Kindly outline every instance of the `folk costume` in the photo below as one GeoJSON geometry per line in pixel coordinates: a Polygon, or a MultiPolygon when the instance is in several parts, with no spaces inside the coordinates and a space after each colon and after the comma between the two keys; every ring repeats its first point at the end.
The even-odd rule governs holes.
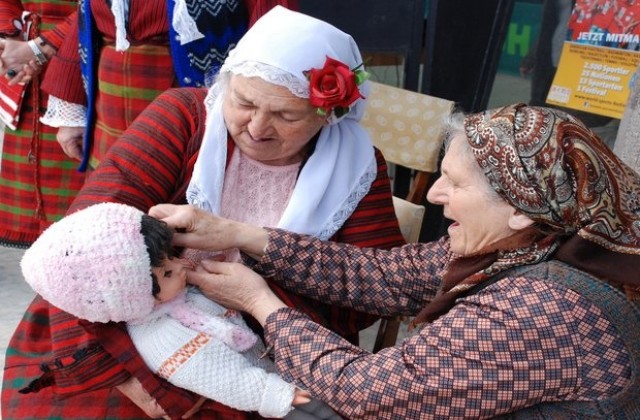
{"type": "MultiPolygon", "coordinates": [[[[84,175],[75,170],[77,163],[65,155],[56,140],[56,130],[38,122],[47,107],[48,97],[41,89],[42,79],[51,69],[47,63],[40,76],[34,77],[27,86],[16,131],[6,127],[4,131],[0,169],[0,195],[2,199],[0,210],[0,244],[7,246],[26,248],[34,241],[39,233],[50,224],[63,216],[84,181],[84,175]]],[[[73,0],[29,2],[7,0],[0,3],[0,34],[7,37],[21,37],[33,39],[39,36],[54,48],[60,47],[74,20],[77,2],[73,0]]]]}
{"type": "Polygon", "coordinates": [[[207,78],[212,78],[228,53],[255,20],[276,4],[295,7],[296,3],[285,0],[240,0],[205,2],[190,0],[157,0],[146,2],[88,0],[81,3],[77,22],[52,64],[52,75],[46,79],[43,88],[54,97],[44,121],[54,127],[86,127],[83,143],[83,157],[78,170],[83,171],[90,167],[95,168],[112,144],[151,101],[168,88],[178,86],[205,86],[207,78]],[[65,77],[71,73],[79,77],[65,77]]]}
{"type": "Polygon", "coordinates": [[[295,388],[275,374],[272,361],[261,357],[265,350],[261,341],[245,324],[239,312],[229,310],[206,298],[197,288],[189,287],[168,301],[157,301],[152,292],[153,277],[150,250],[163,245],[156,242],[149,245],[142,221],[144,213],[133,207],[118,203],[100,203],[69,215],[48,228],[25,253],[21,261],[24,278],[35,291],[52,304],[80,318],[93,322],[127,322],[127,330],[148,367],[173,384],[242,411],[257,411],[261,416],[279,418],[290,412],[295,388]]]}
{"type": "MultiPolygon", "coordinates": [[[[2,398],[3,413],[11,413],[6,418],[34,418],[28,411],[50,410],[57,394],[67,396],[54,412],[72,414],[89,395],[93,397],[92,409],[101,414],[112,409],[114,418],[134,418],[141,411],[111,387],[134,375],[171,417],[181,416],[197,401],[197,397],[184,390],[173,387],[150,372],[136,351],[126,330],[117,325],[83,324],[77,319],[36,297],[11,342],[12,352],[21,357],[7,357],[2,398]],[[17,393],[31,382],[26,394],[17,393]],[[33,313],[39,313],[39,322],[33,322],[33,313]],[[43,362],[46,372],[39,369],[43,362]]],[[[151,104],[113,146],[100,166],[91,176],[70,211],[103,201],[123,202],[144,210],[159,202],[185,203],[187,198],[194,204],[225,215],[230,212],[220,200],[231,183],[223,168],[233,168],[239,158],[233,140],[216,124],[220,91],[214,86],[205,104],[206,90],[186,88],[170,90],[151,104]],[[212,164],[208,167],[199,158],[212,164]]],[[[403,243],[393,208],[386,164],[381,154],[371,145],[366,132],[358,124],[364,105],[361,99],[341,120],[334,120],[322,128],[307,160],[299,165],[299,174],[276,226],[308,226],[300,220],[308,220],[314,234],[359,246],[389,248],[403,243]],[[315,206],[300,202],[304,193],[315,206]],[[336,191],[328,191],[341,181],[336,191]]],[[[250,72],[259,77],[275,76],[293,89],[309,87],[301,69],[322,66],[327,54],[339,53],[336,58],[355,66],[361,59],[351,38],[329,25],[276,7],[266,24],[256,23],[257,36],[250,36],[245,49],[238,45],[236,58],[223,72],[246,75],[250,72]],[[263,38],[275,39],[276,28],[290,28],[289,36],[280,35],[279,41],[295,48],[270,48],[266,52],[252,47],[263,38]],[[314,23],[313,31],[302,31],[289,20],[289,13],[314,23]],[[268,59],[265,66],[256,66],[245,54],[250,50],[262,55],[259,60],[268,59]],[[320,38],[298,44],[296,39],[302,35],[320,38]],[[283,53],[291,57],[269,58],[269,51],[274,55],[283,53]]],[[[273,289],[282,300],[354,342],[358,331],[374,322],[375,317],[321,303],[284,290],[274,284],[273,289]]],[[[219,418],[243,418],[247,415],[208,400],[194,418],[210,418],[218,413],[219,418]]],[[[244,189],[235,187],[235,194],[242,194],[244,189]]]]}
{"type": "Polygon", "coordinates": [[[417,315],[414,324],[423,324],[418,332],[399,345],[373,355],[349,345],[293,308],[283,308],[268,316],[264,335],[283,378],[307,389],[346,418],[491,418],[509,413],[508,418],[536,419],[561,418],[637,418],[640,414],[640,335],[640,281],[637,275],[640,253],[639,216],[640,176],[623,163],[584,125],[563,112],[519,104],[466,117],[464,133],[485,176],[501,197],[537,223],[536,233],[507,238],[472,256],[456,256],[450,250],[448,237],[427,244],[410,244],[390,251],[361,249],[271,229],[265,255],[252,267],[290,290],[304,290],[307,296],[330,302],[348,302],[356,309],[387,315],[398,314],[417,315]]]}

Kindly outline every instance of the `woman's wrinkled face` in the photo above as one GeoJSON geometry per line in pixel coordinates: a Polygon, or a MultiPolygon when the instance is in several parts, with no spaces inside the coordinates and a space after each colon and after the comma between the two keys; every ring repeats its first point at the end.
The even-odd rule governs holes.
{"type": "Polygon", "coordinates": [[[509,227],[509,219],[515,213],[515,209],[491,191],[487,180],[475,162],[470,160],[474,158],[464,154],[469,152],[462,149],[465,145],[466,140],[462,133],[454,138],[442,162],[441,171],[442,175],[432,186],[427,195],[428,202],[444,206],[444,216],[454,222],[447,228],[451,241],[451,252],[462,255],[468,255],[476,253],[485,247],[517,232],[509,227]]]}
{"type": "Polygon", "coordinates": [[[191,264],[185,260],[180,258],[165,258],[161,267],[152,267],[152,271],[156,277],[160,290],[160,292],[155,296],[159,303],[165,302],[175,297],[185,289],[187,284],[187,268],[191,268],[191,264]]]}
{"type": "Polygon", "coordinates": [[[232,74],[223,104],[223,113],[226,126],[237,147],[250,158],[269,165],[287,165],[302,161],[309,141],[321,129],[327,118],[318,115],[315,108],[311,106],[308,99],[295,97],[287,88],[269,83],[257,77],[249,78],[232,74]]]}

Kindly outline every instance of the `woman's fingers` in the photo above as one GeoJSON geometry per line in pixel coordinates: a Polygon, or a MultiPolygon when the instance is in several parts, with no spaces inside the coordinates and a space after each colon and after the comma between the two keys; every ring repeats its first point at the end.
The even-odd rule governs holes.
{"type": "Polygon", "coordinates": [[[59,127],[56,138],[61,147],[66,155],[73,159],[80,160],[82,159],[82,141],[84,133],[84,127],[59,127]]]}

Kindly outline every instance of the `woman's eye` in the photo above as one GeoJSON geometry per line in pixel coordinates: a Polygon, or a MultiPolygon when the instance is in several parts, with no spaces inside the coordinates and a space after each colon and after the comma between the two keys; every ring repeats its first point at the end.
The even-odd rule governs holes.
{"type": "Polygon", "coordinates": [[[172,273],[172,270],[167,270],[166,272],[165,270],[164,276],[165,278],[170,277],[171,277],[172,273]]]}
{"type": "Polygon", "coordinates": [[[249,109],[253,108],[253,105],[251,103],[243,102],[237,102],[237,105],[241,108],[245,109],[249,109]]]}
{"type": "Polygon", "coordinates": [[[301,119],[299,115],[295,114],[287,113],[280,113],[279,115],[282,120],[289,122],[295,122],[301,119]]]}

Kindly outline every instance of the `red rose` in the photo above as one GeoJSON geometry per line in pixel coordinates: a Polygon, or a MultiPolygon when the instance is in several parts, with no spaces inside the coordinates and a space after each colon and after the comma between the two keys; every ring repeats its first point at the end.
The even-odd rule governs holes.
{"type": "Polygon", "coordinates": [[[314,69],[309,70],[308,75],[310,83],[310,103],[314,106],[328,112],[335,108],[347,108],[359,98],[363,97],[359,91],[355,72],[342,62],[327,57],[322,69],[314,69]]]}

